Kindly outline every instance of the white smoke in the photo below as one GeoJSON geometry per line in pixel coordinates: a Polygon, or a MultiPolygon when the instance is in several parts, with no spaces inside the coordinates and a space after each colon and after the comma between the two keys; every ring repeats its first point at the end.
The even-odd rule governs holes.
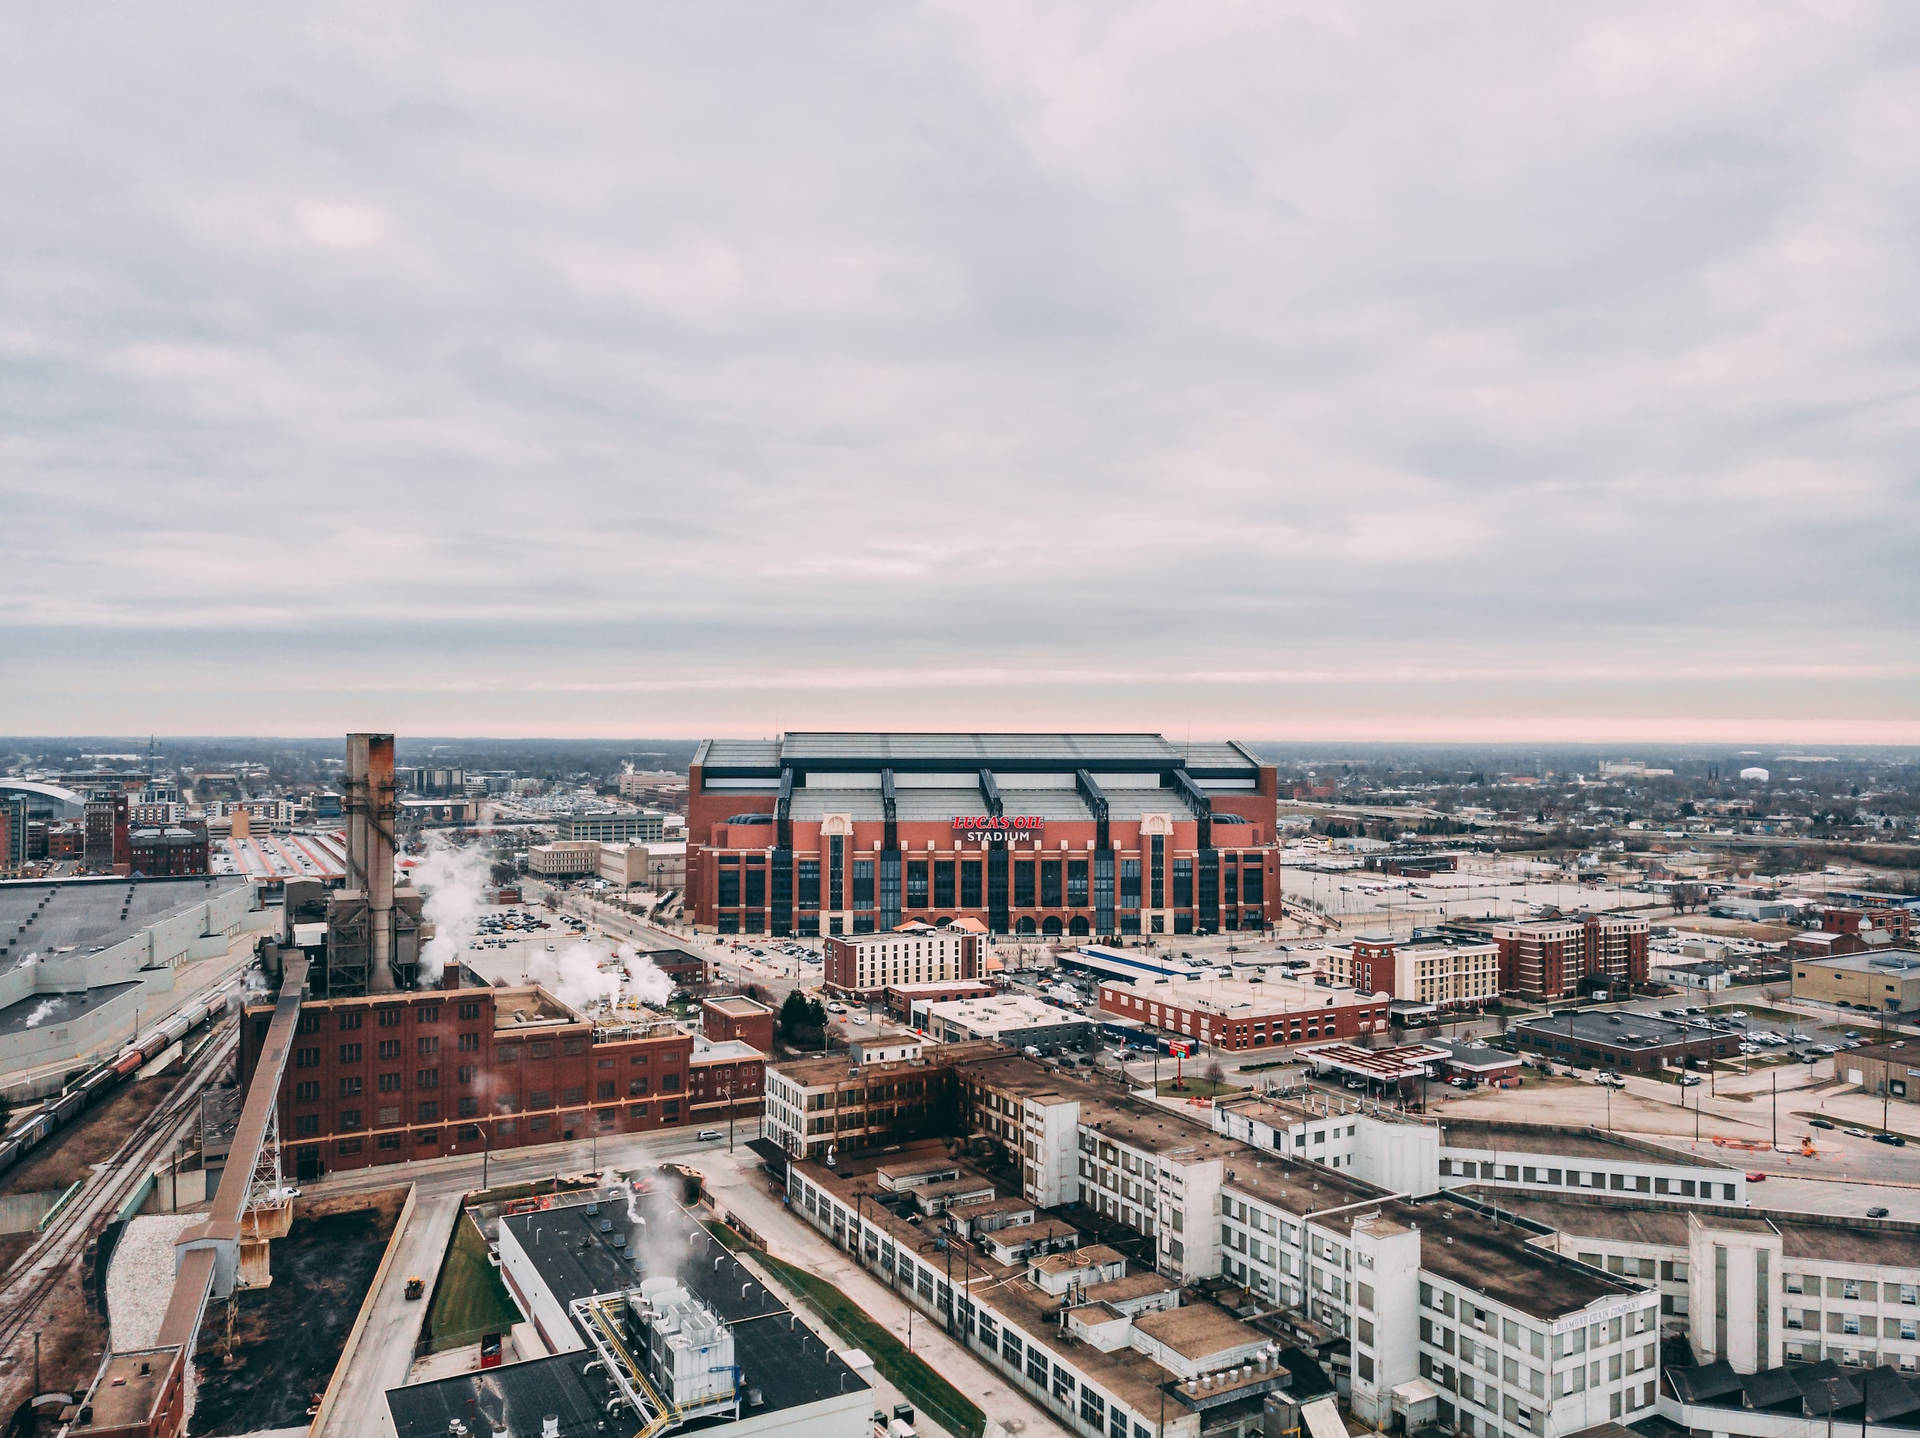
{"type": "Polygon", "coordinates": [[[620,950],[600,941],[569,941],[556,945],[552,952],[535,951],[525,962],[525,979],[542,986],[571,1007],[589,1013],[628,1000],[656,1008],[665,1008],[673,991],[672,981],[650,960],[637,954],[623,957],[620,950]]]}
{"type": "Polygon", "coordinates": [[[30,1029],[38,1026],[56,1013],[60,1006],[58,999],[49,998],[42,1001],[28,1013],[24,1021],[24,1027],[30,1029]]]}
{"type": "Polygon", "coordinates": [[[436,835],[429,838],[425,857],[411,870],[410,878],[423,894],[423,913],[436,932],[421,952],[420,979],[425,986],[437,984],[448,962],[455,962],[478,931],[479,921],[486,907],[485,894],[491,875],[491,862],[484,849],[458,847],[436,835]]]}

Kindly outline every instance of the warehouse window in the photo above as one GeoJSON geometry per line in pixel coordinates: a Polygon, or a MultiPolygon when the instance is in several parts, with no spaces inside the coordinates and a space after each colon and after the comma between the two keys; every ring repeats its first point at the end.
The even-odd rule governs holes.
{"type": "Polygon", "coordinates": [[[906,902],[910,907],[925,907],[929,901],[929,864],[925,861],[911,861],[906,866],[906,902]]]}
{"type": "Polygon", "coordinates": [[[966,862],[961,864],[961,888],[960,907],[978,909],[983,906],[982,889],[982,864],[975,862],[966,862]]]}
{"type": "Polygon", "coordinates": [[[1189,858],[1176,858],[1173,864],[1173,907],[1192,907],[1194,900],[1193,860],[1189,858]]]}
{"type": "Polygon", "coordinates": [[[872,909],[875,903],[874,864],[872,860],[854,860],[853,865],[853,896],[851,908],[859,909],[872,909]]]}
{"type": "Polygon", "coordinates": [[[1058,860],[1049,860],[1041,862],[1041,907],[1056,908],[1062,906],[1062,863],[1058,860]]]}
{"type": "Polygon", "coordinates": [[[1030,908],[1035,906],[1034,866],[1031,861],[1015,863],[1013,867],[1014,887],[1014,907],[1030,908]]]}
{"type": "Polygon", "coordinates": [[[738,869],[719,869],[717,879],[717,904],[722,907],[737,907],[740,903],[740,875],[738,869]]]}
{"type": "Polygon", "coordinates": [[[1165,907],[1165,835],[1153,835],[1150,841],[1150,907],[1157,908],[1165,907]]]}
{"type": "Polygon", "coordinates": [[[1067,863],[1067,905],[1075,907],[1085,907],[1089,901],[1089,863],[1085,860],[1074,860],[1067,863]]]}
{"type": "MultiPolygon", "coordinates": [[[[1141,862],[1137,859],[1121,859],[1120,864],[1120,891],[1119,906],[1124,909],[1138,909],[1141,905],[1141,862]]],[[[1134,921],[1134,932],[1137,932],[1137,917],[1134,921]]]]}
{"type": "Polygon", "coordinates": [[[953,908],[955,901],[954,876],[954,862],[949,860],[935,862],[933,866],[933,893],[932,902],[937,908],[953,908]]]}
{"type": "Polygon", "coordinates": [[[795,864],[796,876],[796,899],[797,907],[804,910],[817,910],[820,906],[820,861],[816,859],[798,859],[795,864]]]}

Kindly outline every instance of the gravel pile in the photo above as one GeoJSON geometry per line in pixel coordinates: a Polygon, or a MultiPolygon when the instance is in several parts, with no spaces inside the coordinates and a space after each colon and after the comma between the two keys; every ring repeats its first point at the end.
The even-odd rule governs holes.
{"type": "Polygon", "coordinates": [[[174,1243],[183,1230],[205,1219],[205,1214],[155,1214],[137,1216],[127,1224],[115,1246],[107,1276],[106,1293],[113,1349],[125,1352],[154,1346],[171,1296],[176,1264],[174,1243]]]}

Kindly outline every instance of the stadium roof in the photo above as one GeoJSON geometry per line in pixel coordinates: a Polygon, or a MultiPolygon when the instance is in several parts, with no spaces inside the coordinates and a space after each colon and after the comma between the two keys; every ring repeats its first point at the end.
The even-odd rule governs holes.
{"type": "Polygon", "coordinates": [[[1011,772],[1070,772],[1079,769],[1116,772],[1149,772],[1185,769],[1196,776],[1252,778],[1261,766],[1251,753],[1236,743],[1175,744],[1160,735],[1147,733],[910,733],[799,732],[771,741],[703,740],[693,762],[709,776],[776,777],[782,769],[824,772],[866,772],[888,767],[900,772],[968,772],[983,769],[1011,772]]]}

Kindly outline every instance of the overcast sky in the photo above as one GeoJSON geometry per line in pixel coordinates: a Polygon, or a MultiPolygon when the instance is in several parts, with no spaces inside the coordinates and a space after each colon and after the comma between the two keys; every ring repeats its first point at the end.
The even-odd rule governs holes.
{"type": "Polygon", "coordinates": [[[1201,737],[1920,740],[1920,6],[1257,4],[646,5],[92,5],[75,1],[0,15],[0,732],[705,735],[826,727],[1149,728],[1201,737]]]}

